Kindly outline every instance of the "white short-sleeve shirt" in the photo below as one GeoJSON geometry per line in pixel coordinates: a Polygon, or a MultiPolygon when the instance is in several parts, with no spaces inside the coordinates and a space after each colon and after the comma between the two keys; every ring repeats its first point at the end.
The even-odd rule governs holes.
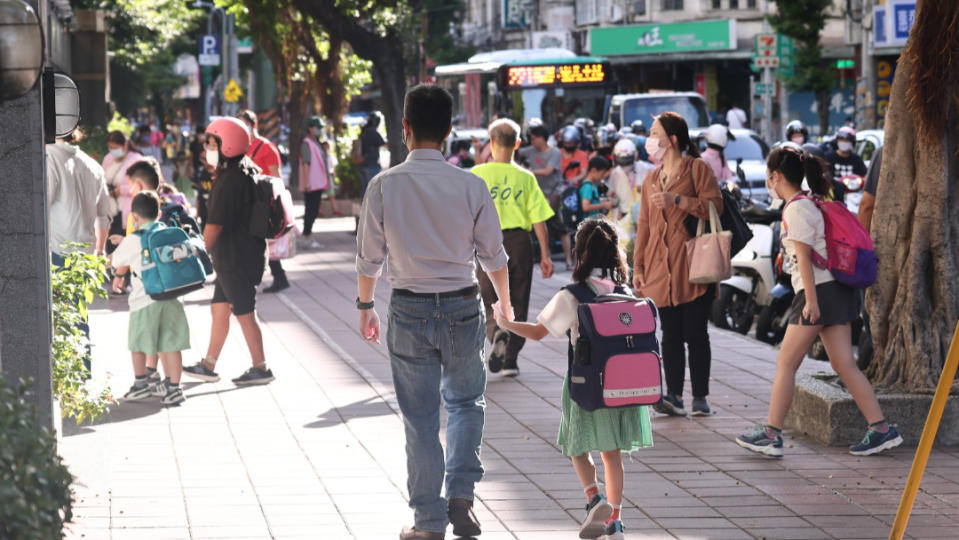
{"type": "MultiPolygon", "coordinates": [[[[804,289],[799,269],[795,246],[795,242],[799,242],[809,245],[825,260],[828,255],[825,237],[823,216],[814,202],[808,199],[799,199],[790,201],[783,214],[783,218],[787,234],[783,242],[786,252],[786,269],[791,275],[791,279],[794,291],[798,294],[804,289]]],[[[819,267],[813,264],[813,272],[816,285],[829,282],[834,280],[830,271],[819,267]]]]}
{"type": "MultiPolygon", "coordinates": [[[[578,337],[578,302],[573,294],[564,289],[560,291],[550,300],[537,317],[537,321],[542,324],[554,337],[563,337],[569,330],[571,342],[575,342],[578,337]]],[[[611,280],[592,277],[586,283],[598,294],[607,294],[613,292],[615,285],[611,280]]]]}

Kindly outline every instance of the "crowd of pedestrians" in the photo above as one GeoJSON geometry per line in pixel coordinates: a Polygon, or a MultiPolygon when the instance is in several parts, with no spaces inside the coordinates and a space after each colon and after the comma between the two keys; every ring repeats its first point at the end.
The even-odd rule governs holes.
{"type": "MultiPolygon", "coordinates": [[[[720,181],[731,176],[722,151],[729,131],[709,128],[703,156],[681,115],[664,111],[653,124],[602,148],[582,148],[581,132],[572,125],[552,135],[541,123],[524,130],[504,115],[489,125],[489,143],[477,149],[474,168],[466,170],[465,159],[448,161],[441,151],[451,129],[453,98],[437,85],[419,85],[408,92],[404,107],[404,140],[410,152],[404,163],[380,172],[378,116],[371,115],[350,154],[360,171],[364,195],[357,228],[357,254],[359,330],[364,341],[381,344],[381,325],[372,296],[384,270],[392,290],[385,336],[397,399],[404,421],[413,525],[402,530],[400,539],[442,539],[449,524],[457,536],[479,536],[482,528],[473,510],[474,488],[484,474],[481,458],[487,373],[520,376],[519,354],[526,339],[567,336],[572,364],[580,336],[581,299],[564,287],[543,306],[529,306],[536,259],[543,279],[553,276],[552,245],[560,245],[574,285],[598,294],[634,295],[654,303],[661,327],[665,392],[652,409],[664,415],[685,416],[684,385],[688,364],[694,417],[714,414],[708,402],[711,358],[707,321],[717,285],[691,282],[688,221],[724,212],[720,181]],[[440,439],[440,404],[448,410],[445,451],[440,439]]],[[[62,265],[64,246],[77,241],[99,256],[110,253],[113,292],[128,295],[130,313],[127,336],[135,380],[124,398],[131,401],[157,396],[164,406],[184,402],[181,375],[214,382],[232,317],[238,322],[249,351],[252,366],[232,380],[238,387],[274,381],[256,314],[256,297],[269,253],[273,293],[290,286],[272,238],[270,247],[251,227],[258,175],[281,176],[281,156],[276,146],[257,132],[257,114],[243,110],[237,118],[219,117],[191,141],[189,154],[177,154],[173,183],[164,179],[149,127],[131,138],[114,131],[107,138],[108,153],[101,166],[65,139],[47,147],[51,250],[54,265],[62,265]],[[146,294],[141,240],[179,211],[177,220],[209,254],[216,278],[210,302],[210,342],[200,361],[184,367],[183,352],[190,348],[190,334],[181,299],[146,294]],[[182,177],[197,194],[193,200],[176,187],[182,177]]],[[[825,200],[834,194],[829,167],[794,142],[775,147],[767,160],[767,189],[773,197],[786,200],[784,246],[797,300],[779,357],[767,422],[735,440],[742,447],[771,456],[783,456],[781,430],[793,393],[794,375],[813,339],[822,337],[833,365],[869,423],[866,437],[849,451],[866,456],[903,443],[882,413],[870,384],[856,366],[851,350],[850,324],[858,315],[857,294],[815,261],[827,257],[824,218],[802,188],[805,181],[814,196],[825,200]]],[[[621,508],[625,478],[621,456],[652,445],[650,406],[587,409],[569,396],[570,374],[566,375],[557,441],[578,476],[586,503],[580,538],[624,539],[625,529],[621,508]],[[590,453],[599,451],[606,472],[602,490],[590,453]]],[[[336,166],[320,117],[312,117],[300,147],[299,178],[305,204],[303,236],[306,247],[322,248],[312,233],[323,195],[334,187],[336,166]]],[[[845,139],[841,139],[832,173],[860,172],[845,139]]]]}

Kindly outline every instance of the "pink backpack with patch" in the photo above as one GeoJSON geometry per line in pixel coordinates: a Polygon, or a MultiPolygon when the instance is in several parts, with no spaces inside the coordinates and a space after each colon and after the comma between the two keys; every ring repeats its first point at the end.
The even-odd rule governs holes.
{"type": "Polygon", "coordinates": [[[612,294],[598,295],[586,285],[577,283],[564,287],[578,299],[579,336],[575,344],[571,342],[569,349],[569,395],[581,408],[590,411],[602,408],[615,408],[658,404],[662,398],[662,387],[660,351],[656,333],[657,310],[651,299],[631,297],[620,287],[612,294]]]}
{"type": "Polygon", "coordinates": [[[788,202],[786,206],[799,199],[806,199],[814,201],[823,217],[828,259],[823,259],[815,250],[811,250],[813,263],[818,267],[829,270],[838,282],[854,288],[866,288],[872,285],[877,277],[878,258],[875,254],[873,242],[869,234],[855,216],[848,209],[843,202],[837,201],[826,202],[817,197],[799,195],[788,202]]]}

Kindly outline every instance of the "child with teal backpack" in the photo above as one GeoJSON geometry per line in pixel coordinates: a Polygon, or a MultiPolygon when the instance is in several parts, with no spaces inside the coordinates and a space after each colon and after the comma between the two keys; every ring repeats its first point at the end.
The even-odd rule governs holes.
{"type": "MultiPolygon", "coordinates": [[[[125,275],[130,271],[132,289],[129,296],[130,316],[128,336],[128,345],[132,358],[135,380],[129,391],[122,397],[126,401],[141,400],[151,396],[160,397],[163,405],[181,404],[185,399],[179,384],[182,371],[182,351],[190,348],[189,328],[183,306],[179,299],[155,300],[146,292],[141,276],[143,271],[143,258],[140,234],[132,234],[124,238],[112,256],[112,265],[115,269],[114,291],[122,286],[125,275]],[[158,355],[167,379],[150,385],[146,363],[147,357],[158,355]]],[[[154,192],[145,191],[137,194],[132,201],[131,214],[136,231],[148,230],[156,221],[160,212],[160,200],[154,192]]]]}
{"type": "MultiPolygon", "coordinates": [[[[648,407],[603,408],[588,412],[570,399],[568,373],[563,383],[562,412],[558,442],[565,456],[569,456],[582,486],[587,500],[586,515],[580,530],[580,538],[600,538],[604,540],[623,540],[625,536],[620,511],[623,498],[624,476],[622,453],[653,446],[648,407]],[[596,471],[590,455],[590,451],[599,451],[604,463],[606,495],[602,495],[597,485],[596,471]]],[[[615,228],[606,218],[586,219],[578,228],[575,239],[573,281],[590,287],[597,295],[611,293],[618,288],[625,288],[628,276],[615,228]]],[[[572,344],[577,341],[579,324],[577,310],[578,302],[572,293],[564,289],[555,295],[538,316],[536,324],[507,321],[497,304],[494,308],[494,314],[500,327],[528,339],[541,340],[548,335],[569,337],[572,344]]]]}

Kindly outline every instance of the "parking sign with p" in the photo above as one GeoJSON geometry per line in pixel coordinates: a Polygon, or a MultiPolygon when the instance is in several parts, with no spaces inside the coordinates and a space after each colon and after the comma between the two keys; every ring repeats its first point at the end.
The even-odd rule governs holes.
{"type": "Polygon", "coordinates": [[[218,36],[210,34],[211,35],[202,35],[199,42],[199,48],[198,63],[203,66],[218,66],[220,63],[220,41],[218,36]]]}

